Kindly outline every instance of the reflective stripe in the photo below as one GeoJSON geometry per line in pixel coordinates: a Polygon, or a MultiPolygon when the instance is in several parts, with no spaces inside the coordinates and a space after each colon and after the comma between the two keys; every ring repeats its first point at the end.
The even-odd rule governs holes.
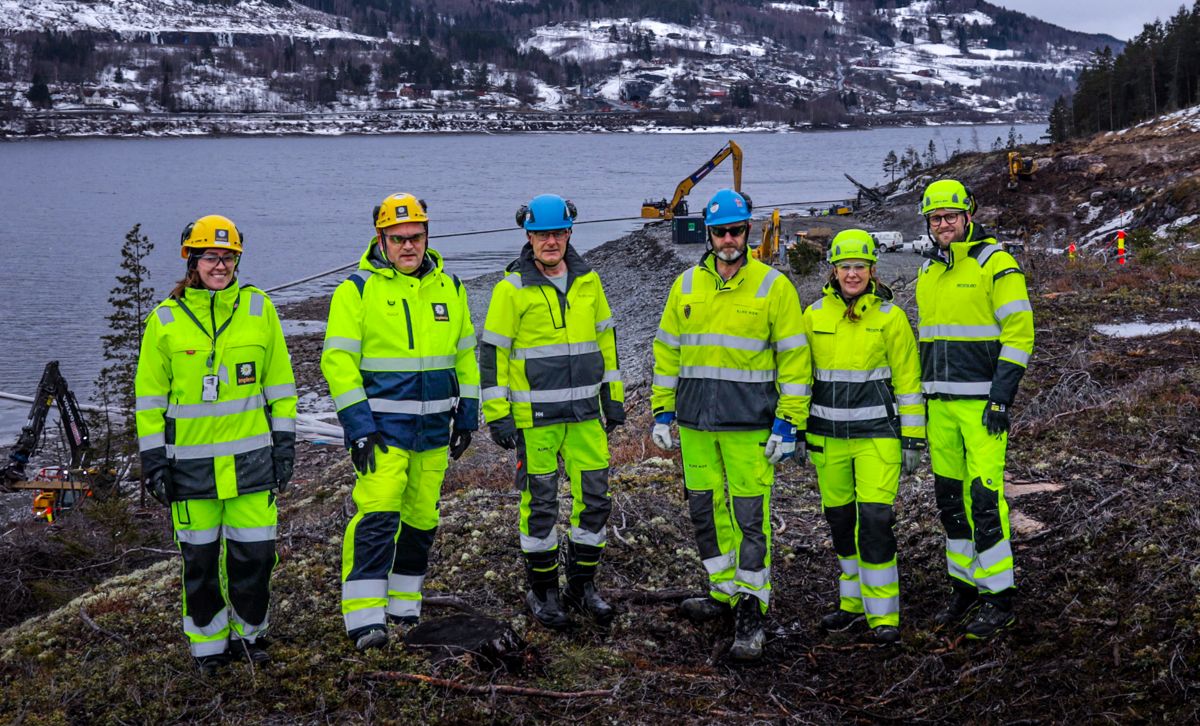
{"type": "Polygon", "coordinates": [[[167,416],[177,419],[195,419],[213,417],[231,416],[263,408],[266,402],[260,393],[245,398],[209,403],[185,404],[172,403],[168,406],[167,416]]]}
{"type": "Polygon", "coordinates": [[[521,533],[520,538],[520,545],[523,552],[544,552],[553,550],[557,545],[557,534],[552,530],[550,534],[542,538],[535,537],[521,533]]]}
{"type": "Polygon", "coordinates": [[[900,604],[898,596],[884,597],[872,597],[862,596],[865,611],[872,615],[887,615],[898,613],[900,604]]]}
{"type": "Polygon", "coordinates": [[[615,370],[606,370],[602,377],[602,383],[608,383],[621,382],[621,371],[617,369],[615,370]]]}
{"type": "Polygon", "coordinates": [[[807,396],[811,395],[811,386],[807,384],[802,384],[780,383],[779,388],[781,394],[795,396],[807,396]]]}
{"type": "Polygon", "coordinates": [[[998,357],[1007,359],[1027,367],[1030,359],[1030,354],[1017,348],[1005,345],[1001,349],[998,357]]]}
{"type": "Polygon", "coordinates": [[[345,337],[331,336],[325,339],[323,348],[323,352],[331,350],[340,350],[355,354],[361,354],[362,340],[345,337]]]}
{"type": "MultiPolygon", "coordinates": [[[[222,608],[213,618],[209,624],[204,626],[198,626],[191,616],[185,615],[183,619],[183,628],[185,633],[203,636],[213,636],[219,634],[228,627],[229,623],[228,612],[228,608],[222,608]]],[[[222,650],[224,650],[224,643],[222,642],[222,650]]]]}
{"type": "Polygon", "coordinates": [[[286,383],[265,387],[263,390],[263,394],[268,401],[273,401],[281,398],[297,396],[297,391],[294,383],[286,383]]]}
{"type": "Polygon", "coordinates": [[[977,326],[961,325],[934,325],[932,326],[921,326],[919,330],[919,337],[923,340],[930,338],[965,338],[972,339],[997,338],[1000,334],[1000,328],[995,325],[981,325],[977,326]]]}
{"type": "Polygon", "coordinates": [[[911,405],[922,405],[925,403],[923,394],[919,393],[913,393],[909,394],[901,394],[897,396],[898,404],[902,406],[911,405]]]}
{"type": "Polygon", "coordinates": [[[387,584],[387,589],[389,592],[408,593],[420,593],[423,587],[425,575],[405,575],[392,573],[388,575],[387,584]]]}
{"type": "Polygon", "coordinates": [[[1012,314],[1023,312],[1032,312],[1032,308],[1031,303],[1027,300],[1014,300],[996,309],[994,315],[998,321],[1002,321],[1012,314]]]}
{"type": "Polygon", "coordinates": [[[341,598],[343,601],[350,600],[372,598],[382,598],[386,597],[389,582],[385,579],[365,579],[363,580],[352,580],[343,582],[341,598]]]}
{"type": "Polygon", "coordinates": [[[418,415],[427,415],[446,412],[453,409],[454,399],[441,399],[433,401],[413,401],[409,400],[397,401],[382,399],[372,398],[367,401],[372,412],[418,415]]]}
{"type": "Polygon", "coordinates": [[[880,307],[880,312],[885,314],[890,313],[894,306],[891,302],[883,302],[880,307]]]}
{"type": "Polygon", "coordinates": [[[681,294],[689,294],[692,292],[693,284],[693,280],[696,268],[690,268],[684,272],[681,287],[681,294]]]}
{"type": "Polygon", "coordinates": [[[157,432],[159,433],[148,434],[139,438],[139,452],[144,452],[148,450],[165,446],[165,432],[157,432]]]}
{"type": "Polygon", "coordinates": [[[516,273],[511,273],[503,279],[519,289],[523,288],[523,283],[520,274],[516,273]]]}
{"type": "Polygon", "coordinates": [[[660,328],[659,328],[654,338],[672,348],[678,348],[680,345],[680,341],[679,337],[671,334],[660,328]]]}
{"type": "Polygon", "coordinates": [[[362,628],[375,625],[384,625],[386,621],[385,616],[385,612],[383,607],[371,607],[345,612],[343,616],[345,625],[348,632],[362,628]]]}
{"type": "Polygon", "coordinates": [[[221,443],[184,446],[176,445],[167,445],[167,457],[181,460],[203,459],[221,456],[229,456],[246,453],[271,446],[272,442],[270,433],[265,433],[221,443]]]}
{"type": "Polygon", "coordinates": [[[501,348],[511,348],[513,339],[485,329],[481,337],[482,342],[501,348]]]}
{"type": "Polygon", "coordinates": [[[606,543],[606,528],[603,526],[599,532],[591,532],[578,527],[572,527],[570,530],[570,539],[577,544],[593,546],[604,546],[606,543]]]}
{"type": "Polygon", "coordinates": [[[736,564],[736,555],[732,551],[709,559],[703,560],[703,566],[709,575],[716,575],[733,569],[736,564]]]}
{"type": "Polygon", "coordinates": [[[958,555],[969,560],[975,559],[974,544],[971,540],[963,539],[946,539],[946,548],[948,552],[958,555]]]}
{"type": "Polygon", "coordinates": [[[340,411],[346,407],[366,399],[365,389],[359,387],[347,391],[334,397],[335,408],[340,411]]]}
{"type": "Polygon", "coordinates": [[[805,334],[801,333],[784,338],[775,342],[774,347],[777,352],[783,352],[797,348],[803,347],[809,345],[805,334]]]}
{"type": "Polygon", "coordinates": [[[883,569],[876,569],[864,567],[860,568],[859,573],[860,579],[863,585],[870,587],[884,587],[894,584],[898,582],[898,570],[896,566],[891,566],[883,569]]]}
{"type": "Polygon", "coordinates": [[[723,334],[685,334],[680,337],[680,343],[685,346],[710,346],[754,352],[760,352],[769,349],[769,344],[766,340],[723,334]]]}
{"type": "Polygon", "coordinates": [[[900,417],[900,425],[903,427],[922,427],[926,425],[926,417],[922,414],[911,414],[913,415],[902,414],[900,417]]]}
{"type": "Polygon", "coordinates": [[[768,585],[770,580],[770,568],[769,567],[755,571],[740,569],[736,569],[735,579],[740,583],[755,589],[760,589],[768,585]]]}
{"type": "Polygon", "coordinates": [[[420,617],[422,601],[419,597],[417,599],[401,598],[390,598],[384,611],[389,615],[400,617],[420,617]]]}
{"type": "Polygon", "coordinates": [[[598,384],[569,388],[533,391],[510,391],[510,397],[513,402],[542,403],[552,403],[581,400],[585,400],[599,395],[600,384],[598,384]]]}
{"type": "Polygon", "coordinates": [[[974,579],[968,567],[964,566],[947,556],[947,565],[949,574],[963,581],[974,584],[974,579]]]}
{"type": "Polygon", "coordinates": [[[221,527],[214,527],[209,529],[199,530],[185,530],[181,529],[175,530],[175,537],[178,542],[196,546],[211,544],[217,542],[220,536],[221,527]]]}
{"type": "Polygon", "coordinates": [[[986,265],[986,263],[990,257],[1001,249],[998,245],[992,244],[988,244],[981,249],[977,258],[977,262],[981,268],[986,265]]]}
{"type": "Polygon", "coordinates": [[[811,408],[811,416],[829,421],[839,422],[852,421],[866,421],[888,417],[888,412],[885,406],[873,406],[858,408],[839,408],[814,405],[811,408]]]}
{"type": "Polygon", "coordinates": [[[605,330],[615,328],[615,322],[612,317],[610,317],[598,322],[595,327],[596,332],[599,333],[605,330]]]}
{"type": "Polygon", "coordinates": [[[296,419],[288,417],[273,417],[271,419],[271,427],[273,432],[294,433],[296,430],[296,419]]]}
{"type": "Polygon", "coordinates": [[[153,410],[167,407],[169,402],[167,396],[140,396],[136,398],[136,411],[140,412],[153,410]]]}
{"type": "Polygon", "coordinates": [[[824,305],[824,296],[810,305],[810,309],[817,310],[823,309],[824,305]]]}
{"type": "Polygon", "coordinates": [[[763,298],[767,297],[771,287],[777,278],[778,278],[782,275],[777,270],[771,269],[764,278],[755,294],[755,298],[763,298]]]}
{"type": "Polygon", "coordinates": [[[998,573],[982,578],[977,577],[974,581],[981,590],[985,590],[989,592],[999,592],[1012,587],[1014,584],[1014,574],[1012,569],[1006,569],[998,573]]]}
{"type": "Polygon", "coordinates": [[[863,383],[878,380],[884,380],[891,377],[892,372],[890,367],[882,367],[874,369],[864,370],[829,369],[814,368],[814,379],[819,381],[845,383],[863,383]]]}
{"type": "Polygon", "coordinates": [[[223,534],[226,540],[247,543],[267,542],[276,540],[276,526],[252,527],[233,527],[227,524],[223,526],[223,534]]]}
{"type": "Polygon", "coordinates": [[[839,596],[843,598],[852,599],[861,599],[861,589],[860,582],[856,579],[851,580],[845,579],[839,579],[839,596]]]}
{"type": "Polygon", "coordinates": [[[776,370],[749,370],[703,366],[682,366],[678,376],[684,378],[713,379],[733,382],[754,383],[773,382],[776,378],[776,370]]]}
{"type": "Polygon", "coordinates": [[[226,639],[222,639],[207,641],[192,641],[189,646],[191,655],[198,658],[203,656],[212,655],[218,655],[225,652],[227,647],[226,639]]]}
{"type": "Polygon", "coordinates": [[[269,624],[269,611],[264,618],[263,622],[258,624],[252,624],[248,623],[238,615],[236,611],[231,611],[231,620],[240,627],[242,637],[238,639],[236,629],[231,635],[232,640],[244,640],[249,643],[253,642],[258,634],[266,630],[269,624]]]}
{"type": "Polygon", "coordinates": [[[713,591],[725,594],[726,596],[731,597],[739,591],[737,584],[732,580],[728,580],[724,581],[714,583],[710,581],[710,591],[713,591]]]}
{"type": "Polygon", "coordinates": [[[677,376],[671,376],[656,374],[654,374],[652,380],[652,384],[658,386],[673,389],[677,386],[678,378],[677,376]]]}
{"type": "Polygon", "coordinates": [[[977,557],[977,561],[980,567],[990,570],[1001,564],[1006,559],[1011,559],[1013,555],[1011,548],[1011,544],[1009,540],[1002,540],[985,552],[978,553],[977,557]]]}
{"type": "Polygon", "coordinates": [[[475,384],[460,384],[460,398],[470,398],[477,399],[480,395],[480,386],[475,384]]]}
{"type": "Polygon", "coordinates": [[[471,349],[475,347],[475,338],[472,336],[465,336],[460,339],[457,346],[457,350],[460,352],[471,349]]]}
{"type": "Polygon", "coordinates": [[[508,387],[504,386],[495,386],[482,389],[482,401],[486,402],[488,401],[507,398],[509,391],[508,387]]]}
{"type": "Polygon", "coordinates": [[[599,344],[595,341],[584,342],[533,346],[512,350],[512,356],[513,360],[538,359],[552,357],[582,355],[599,352],[599,344]]]}
{"type": "Polygon", "coordinates": [[[838,562],[841,569],[844,574],[850,577],[857,576],[859,571],[859,563],[857,559],[845,558],[839,558],[838,562]]]}
{"type": "Polygon", "coordinates": [[[157,315],[160,321],[160,324],[164,325],[172,323],[174,319],[173,313],[171,309],[166,307],[159,307],[157,311],[157,315]]]}
{"type": "Polygon", "coordinates": [[[418,371],[440,370],[454,367],[456,362],[456,355],[444,355],[442,356],[392,357],[362,357],[359,366],[360,370],[373,372],[418,371]]]}
{"type": "Polygon", "coordinates": [[[925,394],[945,394],[971,396],[986,396],[990,394],[991,388],[991,382],[962,382],[929,381],[921,383],[925,394]]]}

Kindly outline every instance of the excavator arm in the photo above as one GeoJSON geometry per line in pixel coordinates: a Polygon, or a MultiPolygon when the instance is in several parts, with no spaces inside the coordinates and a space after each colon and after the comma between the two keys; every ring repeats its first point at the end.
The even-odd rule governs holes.
{"type": "Polygon", "coordinates": [[[693,187],[728,157],[733,156],[734,191],[741,192],[741,184],[743,155],[739,145],[731,140],[710,159],[694,172],[679,183],[671,200],[648,201],[643,204],[641,217],[655,219],[671,219],[676,216],[686,215],[688,210],[685,199],[693,187]]]}
{"type": "Polygon", "coordinates": [[[87,466],[90,455],[90,436],[88,427],[74,395],[70,390],[59,369],[58,361],[51,361],[46,365],[36,391],[27,421],[9,455],[9,459],[0,478],[0,485],[10,487],[26,479],[25,468],[32,456],[37,453],[51,406],[56,405],[59,410],[65,437],[71,453],[70,470],[77,471],[87,466]]]}

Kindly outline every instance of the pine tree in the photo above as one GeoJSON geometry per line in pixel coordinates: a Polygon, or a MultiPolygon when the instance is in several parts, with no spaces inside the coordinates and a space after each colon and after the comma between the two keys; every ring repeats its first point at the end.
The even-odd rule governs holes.
{"type": "Polygon", "coordinates": [[[140,347],[143,322],[155,305],[155,291],[149,281],[150,274],[145,262],[154,246],[148,237],[140,232],[140,222],[127,233],[121,251],[121,269],[116,278],[117,284],[111,289],[109,299],[112,311],[107,317],[110,332],[102,336],[103,348],[102,357],[107,363],[95,381],[95,387],[102,407],[105,411],[101,425],[107,433],[108,445],[106,455],[109,468],[116,458],[132,458],[137,451],[135,431],[135,376],[140,347]]]}
{"type": "Polygon", "coordinates": [[[43,108],[50,108],[53,104],[53,100],[47,84],[41,73],[35,73],[32,80],[31,85],[26,93],[26,97],[33,105],[43,108]]]}
{"type": "Polygon", "coordinates": [[[938,159],[936,146],[934,141],[931,139],[924,155],[924,159],[926,167],[931,167],[937,164],[938,159]]]}
{"type": "Polygon", "coordinates": [[[883,170],[885,174],[890,174],[893,182],[895,181],[895,177],[899,162],[896,152],[894,150],[890,150],[883,161],[883,170]]]}
{"type": "Polygon", "coordinates": [[[1068,140],[1071,136],[1071,112],[1064,97],[1060,96],[1053,105],[1048,122],[1050,139],[1052,143],[1059,143],[1068,140]]]}

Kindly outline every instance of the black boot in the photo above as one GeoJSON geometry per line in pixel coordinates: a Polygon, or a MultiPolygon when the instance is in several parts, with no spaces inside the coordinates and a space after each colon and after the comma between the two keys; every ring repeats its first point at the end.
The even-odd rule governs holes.
{"type": "Polygon", "coordinates": [[[742,661],[751,661],[759,659],[762,654],[765,639],[764,624],[764,618],[758,598],[743,595],[736,607],[735,638],[730,651],[731,658],[742,661]]]}
{"type": "Polygon", "coordinates": [[[978,592],[972,587],[955,584],[952,597],[947,606],[934,617],[935,624],[940,627],[954,626],[963,621],[979,602],[978,592]]]}
{"type": "Polygon", "coordinates": [[[839,609],[822,617],[820,623],[821,628],[830,632],[837,632],[847,630],[857,623],[863,620],[865,616],[861,613],[856,613],[839,609]]]}
{"type": "Polygon", "coordinates": [[[682,601],[679,607],[680,613],[694,624],[700,624],[733,615],[733,610],[728,603],[717,600],[710,596],[688,598],[682,601]]]}
{"type": "Polygon", "coordinates": [[[253,642],[240,639],[231,639],[230,646],[230,654],[232,658],[248,661],[256,666],[264,665],[272,659],[267,651],[269,644],[265,637],[259,637],[253,642]]]}
{"type": "Polygon", "coordinates": [[[614,608],[601,598],[594,584],[594,578],[603,549],[597,546],[577,544],[568,539],[567,544],[567,586],[564,596],[564,602],[567,607],[588,616],[601,626],[606,626],[610,624],[615,614],[614,608]]]}
{"type": "Polygon", "coordinates": [[[562,608],[559,601],[559,591],[557,587],[547,590],[539,595],[536,591],[530,590],[526,596],[526,602],[534,618],[545,627],[552,630],[563,630],[570,626],[570,618],[562,608]]]}
{"type": "Polygon", "coordinates": [[[973,620],[966,626],[966,636],[970,639],[985,639],[1014,624],[1016,619],[1011,609],[1006,609],[992,602],[985,602],[980,608],[973,620]]]}
{"type": "Polygon", "coordinates": [[[557,549],[543,552],[525,553],[525,563],[530,589],[526,597],[526,602],[535,619],[544,626],[553,630],[560,630],[570,626],[570,618],[561,606],[559,596],[558,569],[558,551],[557,549]]]}

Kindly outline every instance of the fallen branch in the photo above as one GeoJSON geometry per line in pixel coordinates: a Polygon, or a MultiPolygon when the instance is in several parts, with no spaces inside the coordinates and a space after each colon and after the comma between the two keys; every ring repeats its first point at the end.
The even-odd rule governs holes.
{"type": "Polygon", "coordinates": [[[614,695],[614,689],[579,691],[572,692],[554,691],[525,687],[502,685],[480,686],[460,683],[456,681],[423,675],[390,671],[378,671],[364,675],[367,680],[382,680],[438,686],[476,695],[493,696],[497,694],[560,699],[599,698],[608,698],[614,695]]]}
{"type": "Polygon", "coordinates": [[[644,590],[629,589],[631,590],[605,590],[603,594],[614,600],[624,600],[635,603],[655,603],[679,601],[691,597],[702,597],[703,593],[688,589],[644,590]]]}
{"type": "Polygon", "coordinates": [[[80,607],[79,614],[81,618],[91,629],[116,641],[126,646],[131,646],[130,642],[125,638],[102,628],[96,624],[92,618],[88,614],[84,607],[80,607]]]}
{"type": "Polygon", "coordinates": [[[427,596],[422,597],[421,601],[423,605],[428,606],[453,608],[472,615],[480,615],[480,612],[460,597],[451,595],[439,596],[427,596]]]}
{"type": "MultiPolygon", "coordinates": [[[[1125,495],[1127,490],[1123,489],[1110,495],[1095,505],[1084,515],[1083,519],[1087,519],[1098,512],[1102,508],[1111,502],[1125,495]]],[[[1014,544],[1026,544],[1043,538],[1061,529],[1063,525],[1059,524],[1025,538],[1018,540],[1014,540],[1014,544]]]]}

